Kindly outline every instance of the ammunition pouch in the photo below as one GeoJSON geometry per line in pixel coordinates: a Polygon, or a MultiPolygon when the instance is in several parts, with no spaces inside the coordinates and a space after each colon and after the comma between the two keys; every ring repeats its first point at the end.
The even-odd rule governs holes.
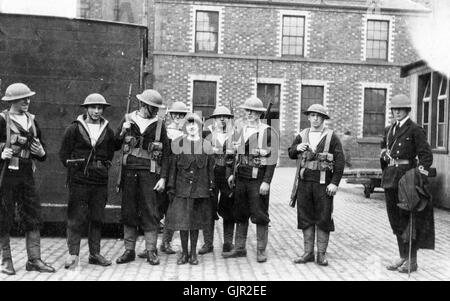
{"type": "Polygon", "coordinates": [[[306,161],[310,161],[315,160],[316,154],[313,152],[309,150],[302,152],[302,160],[306,161]]]}
{"type": "Polygon", "coordinates": [[[29,159],[31,154],[30,149],[31,142],[29,138],[15,134],[11,134],[11,148],[13,151],[13,155],[14,157],[18,157],[24,159],[29,159]]]}
{"type": "Polygon", "coordinates": [[[163,146],[161,142],[152,142],[148,147],[148,151],[150,154],[150,159],[159,163],[157,164],[161,164],[163,146]]]}
{"type": "MultiPolygon", "coordinates": [[[[302,162],[302,166],[301,167],[306,169],[324,171],[333,171],[334,163],[334,158],[333,154],[327,153],[317,153],[319,154],[315,154],[314,158],[315,159],[302,162]]],[[[306,157],[311,157],[311,155],[307,153],[306,157]]]]}
{"type": "Polygon", "coordinates": [[[262,163],[261,156],[251,155],[244,155],[240,156],[240,164],[241,166],[245,166],[253,168],[258,168],[262,166],[263,165],[262,163]]]}
{"type": "Polygon", "coordinates": [[[131,149],[135,148],[137,144],[137,139],[133,136],[125,136],[124,141],[123,152],[126,153],[130,153],[131,149]]]}

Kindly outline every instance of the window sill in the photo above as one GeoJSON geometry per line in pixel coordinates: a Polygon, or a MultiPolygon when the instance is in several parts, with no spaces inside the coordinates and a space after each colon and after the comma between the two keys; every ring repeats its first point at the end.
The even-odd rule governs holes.
{"type": "Polygon", "coordinates": [[[361,138],[357,138],[356,142],[360,144],[380,144],[382,137],[365,137],[361,138]]]}
{"type": "Polygon", "coordinates": [[[371,63],[389,63],[391,62],[387,60],[389,59],[378,59],[366,58],[366,62],[371,63]]]}

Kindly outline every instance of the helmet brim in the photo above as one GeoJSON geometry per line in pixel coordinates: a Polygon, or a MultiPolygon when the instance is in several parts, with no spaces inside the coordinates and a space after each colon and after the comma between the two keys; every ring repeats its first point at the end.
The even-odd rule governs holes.
{"type": "Polygon", "coordinates": [[[328,115],[320,112],[314,111],[306,111],[302,114],[307,115],[308,115],[312,113],[316,113],[321,115],[324,119],[328,120],[331,118],[328,115]]]}
{"type": "Polygon", "coordinates": [[[79,106],[84,107],[85,107],[97,105],[101,105],[105,107],[108,107],[112,105],[108,103],[89,103],[87,104],[82,104],[79,106]]]}
{"type": "Polygon", "coordinates": [[[136,97],[139,101],[151,106],[159,108],[165,108],[165,106],[164,105],[160,105],[147,100],[143,99],[141,95],[136,95],[136,97]]]}
{"type": "Polygon", "coordinates": [[[176,110],[168,110],[168,112],[169,114],[174,113],[184,114],[188,114],[189,112],[190,111],[176,110]]]}
{"type": "Polygon", "coordinates": [[[240,105],[242,106],[238,106],[240,107],[238,108],[245,109],[253,111],[260,112],[262,113],[266,111],[266,109],[264,108],[257,108],[249,107],[244,105],[240,105]]]}
{"type": "Polygon", "coordinates": [[[214,115],[214,114],[209,117],[210,119],[219,117],[223,117],[221,116],[228,118],[234,118],[234,115],[230,114],[216,114],[214,115]]]}
{"type": "Polygon", "coordinates": [[[19,96],[21,97],[15,96],[17,97],[12,97],[4,96],[2,99],[2,101],[9,102],[16,101],[14,100],[19,100],[30,97],[36,95],[36,93],[32,91],[24,95],[19,96]]]}

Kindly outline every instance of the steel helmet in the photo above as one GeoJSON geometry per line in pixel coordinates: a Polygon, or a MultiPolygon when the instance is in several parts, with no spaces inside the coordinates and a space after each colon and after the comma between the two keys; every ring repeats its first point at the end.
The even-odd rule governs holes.
{"type": "Polygon", "coordinates": [[[235,117],[231,114],[231,111],[226,107],[224,106],[220,106],[216,108],[213,113],[210,117],[210,118],[214,118],[218,117],[223,116],[230,118],[231,118],[235,117]]]}
{"type": "Polygon", "coordinates": [[[110,106],[110,104],[106,102],[106,100],[101,94],[95,93],[93,94],[89,94],[91,95],[87,96],[83,104],[80,105],[83,107],[87,107],[91,105],[97,105],[110,106]]]}
{"type": "Polygon", "coordinates": [[[190,111],[184,103],[180,101],[178,101],[173,103],[168,111],[170,113],[183,113],[187,114],[190,111]]]}
{"type": "Polygon", "coordinates": [[[31,91],[29,87],[26,85],[22,83],[14,83],[7,87],[6,91],[5,92],[5,96],[1,99],[4,101],[9,102],[26,98],[30,97],[36,94],[35,92],[31,91]]]}
{"type": "Polygon", "coordinates": [[[140,94],[136,95],[137,99],[142,102],[148,105],[160,108],[164,108],[162,96],[161,97],[160,93],[155,90],[151,89],[149,89],[144,91],[140,94]]]}
{"type": "Polygon", "coordinates": [[[412,108],[412,104],[411,103],[410,98],[403,94],[399,94],[395,96],[394,96],[391,101],[390,108],[393,109],[397,108],[398,109],[402,108],[406,109],[410,109],[412,108]]]}
{"type": "Polygon", "coordinates": [[[325,119],[330,119],[330,117],[326,109],[323,105],[319,104],[312,104],[304,113],[305,115],[309,115],[311,113],[316,113],[321,114],[324,118],[325,119]]]}
{"type": "Polygon", "coordinates": [[[202,123],[203,125],[202,119],[195,113],[188,113],[185,118],[185,119],[187,123],[192,122],[196,122],[201,125],[202,123]]]}
{"type": "Polygon", "coordinates": [[[264,112],[266,111],[266,107],[265,109],[263,103],[259,98],[255,97],[251,97],[245,101],[243,105],[239,106],[239,108],[255,111],[260,112],[264,112]]]}

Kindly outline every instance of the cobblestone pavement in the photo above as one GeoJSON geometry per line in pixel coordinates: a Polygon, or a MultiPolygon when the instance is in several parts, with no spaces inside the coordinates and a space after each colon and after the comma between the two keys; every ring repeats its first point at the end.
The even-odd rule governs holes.
{"type": "MultiPolygon", "coordinates": [[[[43,274],[25,271],[26,255],[23,237],[12,239],[13,254],[17,275],[10,278],[0,273],[0,280],[49,280],[53,281],[68,280],[96,280],[159,281],[163,280],[184,281],[210,280],[217,281],[288,281],[354,280],[358,281],[375,280],[408,280],[408,275],[387,271],[384,266],[398,255],[395,238],[390,229],[386,213],[383,193],[374,193],[370,199],[365,199],[362,185],[349,185],[343,180],[335,202],[334,217],[337,231],[332,233],[328,252],[329,267],[320,267],[314,263],[303,265],[293,265],[292,260],[303,252],[302,232],[296,229],[296,210],[288,206],[288,202],[295,170],[291,168],[279,168],[276,173],[272,185],[270,211],[272,221],[269,233],[268,255],[269,259],[266,264],[256,263],[256,225],[250,226],[247,244],[248,258],[226,259],[221,258],[222,222],[216,223],[215,234],[215,250],[213,254],[199,256],[200,262],[199,266],[184,265],[179,267],[176,262],[177,255],[160,254],[161,265],[151,267],[145,260],[139,259],[129,264],[112,266],[105,268],[89,265],[87,261],[88,257],[87,239],[83,239],[79,267],[71,271],[65,270],[63,266],[66,255],[66,243],[64,238],[42,238],[42,258],[57,268],[56,274],[43,274]]],[[[419,270],[411,275],[411,280],[450,280],[450,260],[448,255],[450,248],[450,212],[435,209],[436,235],[436,251],[420,250],[418,258],[419,270]]],[[[102,253],[108,258],[115,260],[123,251],[123,240],[109,239],[102,242],[102,253]]],[[[178,234],[174,238],[174,247],[181,249],[178,234]]],[[[144,242],[140,236],[137,251],[144,249],[144,242]]],[[[199,248],[202,244],[202,238],[200,234],[199,248]]]]}

